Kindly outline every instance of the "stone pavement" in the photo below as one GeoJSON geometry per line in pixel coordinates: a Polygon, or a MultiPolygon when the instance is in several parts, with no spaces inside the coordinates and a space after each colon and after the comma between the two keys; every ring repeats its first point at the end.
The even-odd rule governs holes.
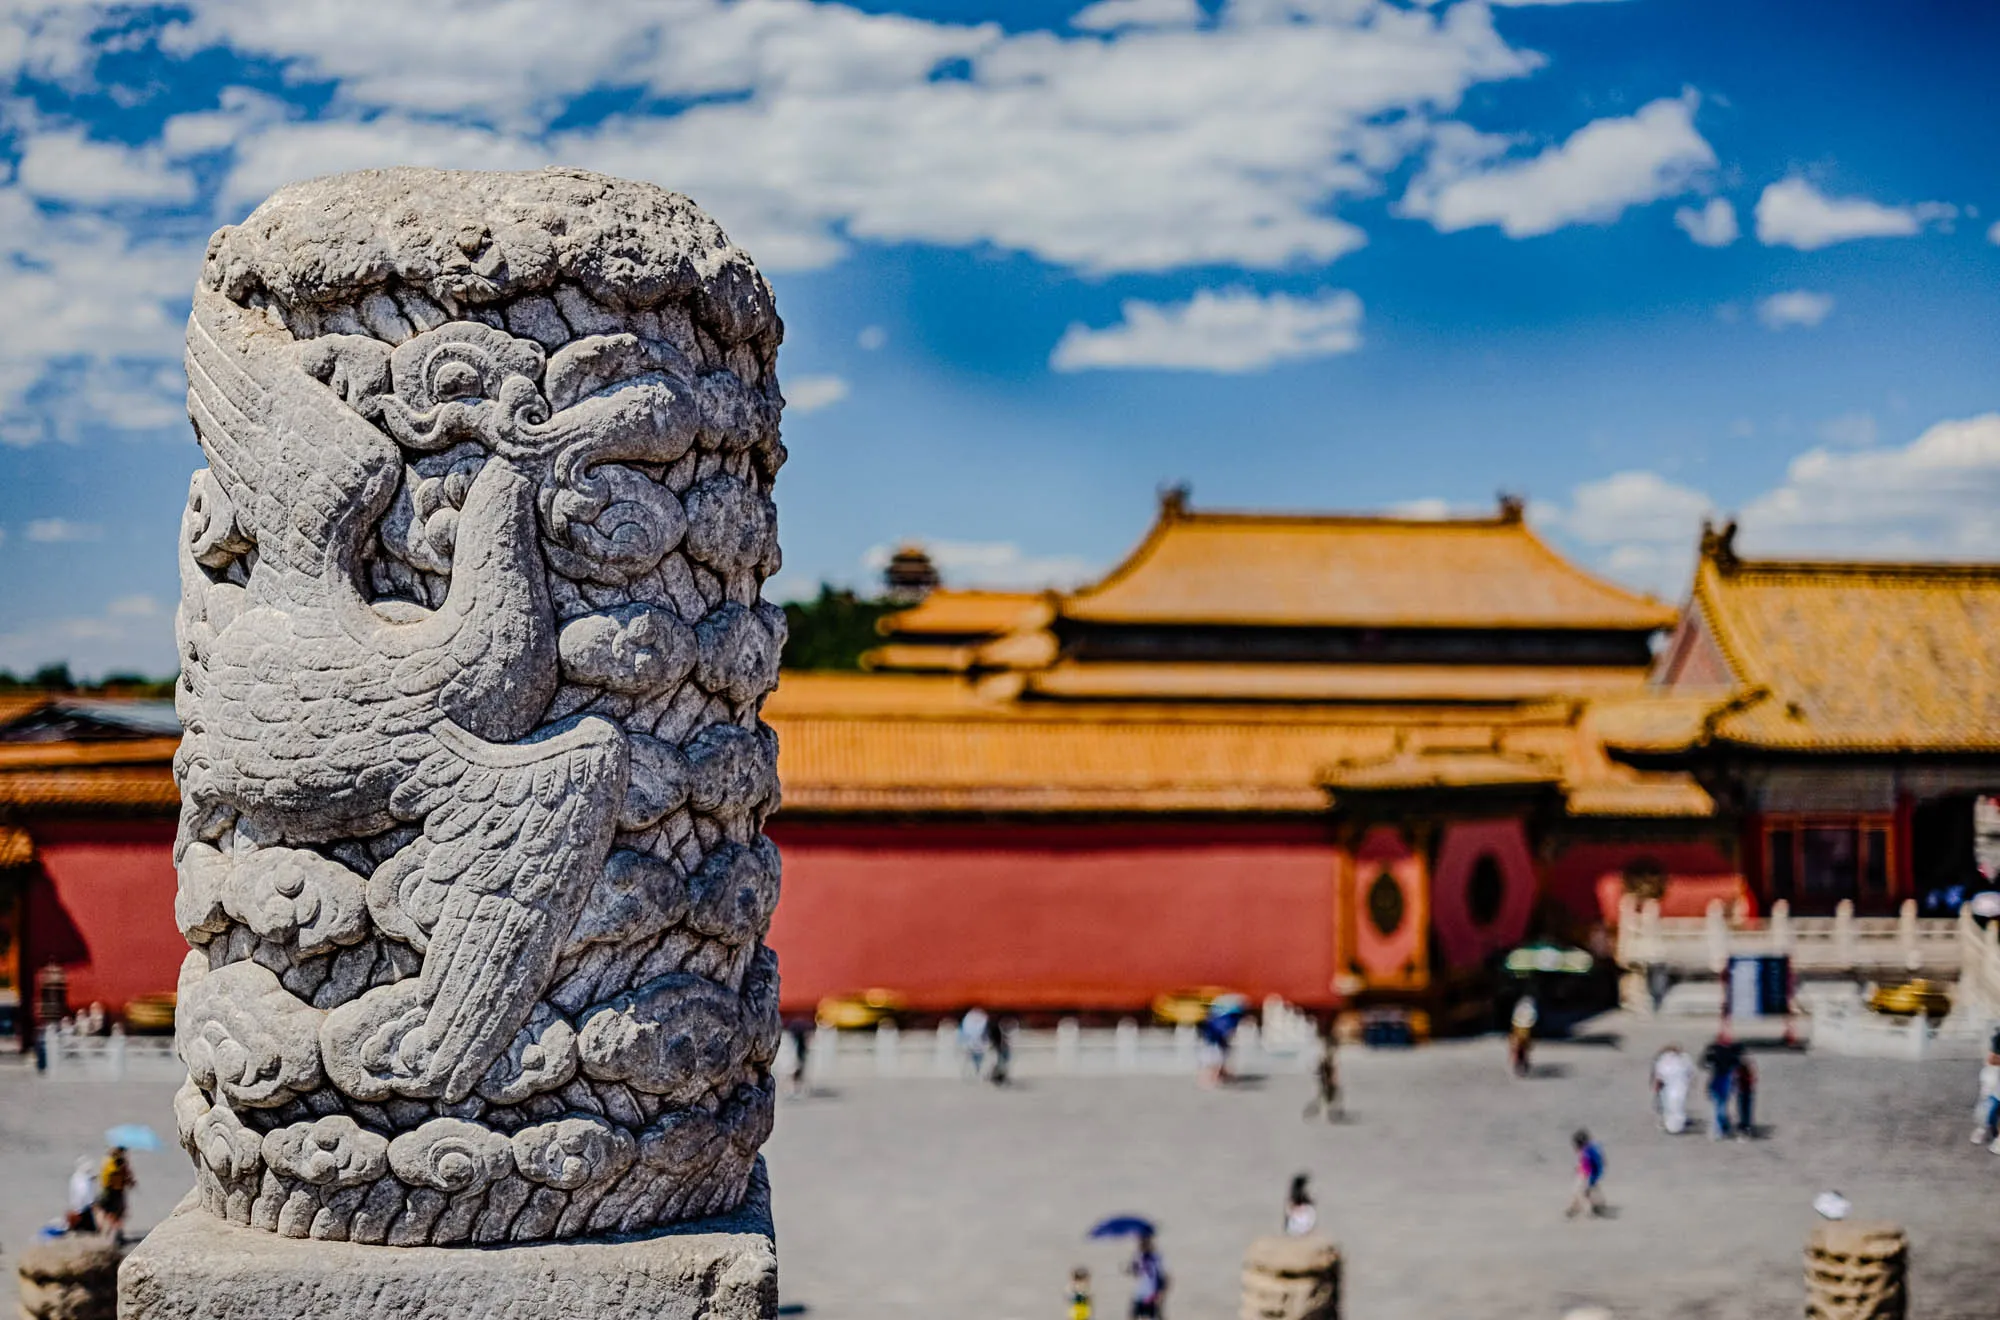
{"type": "MultiPolygon", "coordinates": [[[[1308,1079],[1286,1075],[1223,1092],[1200,1091],[1187,1077],[1038,1077],[1007,1093],[936,1078],[837,1077],[821,1095],[783,1104],[770,1147],[785,1307],[812,1320],[1029,1320],[1060,1315],[1069,1267],[1092,1267],[1104,1317],[1124,1315],[1120,1247],[1082,1240],[1096,1217],[1134,1211],[1160,1221],[1175,1320],[1233,1316],[1240,1254],[1251,1238],[1276,1228],[1288,1177],[1310,1170],[1326,1224],[1346,1255],[1349,1320],[1556,1320],[1578,1307],[1601,1306],[1616,1320],[1750,1320],[1799,1314],[1802,1252],[1816,1192],[1837,1187],[1864,1217],[1897,1219],[1911,1230],[1912,1315],[1923,1320],[1982,1320],[2000,1313],[2000,1159],[1968,1144],[1973,1064],[1757,1054],[1764,1140],[1734,1144],[1660,1134],[1652,1123],[1644,1074],[1652,1052],[1672,1035],[1697,1048],[1703,1024],[1654,1025],[1612,1018],[1598,1024],[1620,1044],[1545,1044],[1539,1077],[1519,1083],[1506,1075],[1499,1041],[1451,1043],[1398,1054],[1351,1049],[1342,1056],[1351,1120],[1335,1126],[1299,1121],[1308,1079]],[[1572,1128],[1583,1123],[1606,1145],[1612,1220],[1565,1222],[1572,1128]]],[[[16,1246],[59,1208],[69,1165],[111,1123],[139,1118],[168,1137],[170,1084],[46,1082],[0,1067],[0,1264],[10,1275],[16,1246]]],[[[191,1180],[184,1158],[173,1150],[139,1158],[135,1226],[162,1216],[191,1180]]]]}

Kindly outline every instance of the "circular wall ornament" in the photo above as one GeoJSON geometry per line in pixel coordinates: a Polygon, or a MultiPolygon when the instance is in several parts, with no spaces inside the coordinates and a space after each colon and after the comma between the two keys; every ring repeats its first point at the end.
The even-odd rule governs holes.
{"type": "Polygon", "coordinates": [[[1403,923],[1407,907],[1402,887],[1388,870],[1384,869],[1378,873],[1366,892],[1366,905],[1371,923],[1380,934],[1386,937],[1394,934],[1403,923]]]}

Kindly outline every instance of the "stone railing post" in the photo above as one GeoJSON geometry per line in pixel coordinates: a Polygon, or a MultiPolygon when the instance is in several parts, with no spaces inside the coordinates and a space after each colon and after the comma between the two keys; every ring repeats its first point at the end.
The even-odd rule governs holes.
{"type": "Polygon", "coordinates": [[[775,737],[760,712],[777,679],[784,615],[760,594],[780,559],[772,487],[781,462],[778,318],[768,282],[686,196],[573,168],[512,173],[386,168],[292,183],[209,242],[186,330],[187,408],[208,465],[193,474],[180,524],[178,925],[192,946],[178,982],[177,1045],[189,1075],[173,1106],[198,1193],[125,1261],[121,1316],[282,1315],[288,1320],[412,1313],[440,1295],[466,1316],[516,1310],[521,1295],[594,1299],[593,1320],[665,1314],[760,1317],[775,1310],[776,1263],[760,1149],[772,1128],[779,1033],[776,957],[763,944],[779,889],[779,853],[762,828],[778,800],[775,737]],[[656,1233],[698,1219],[715,1231],[656,1233]]]}
{"type": "Polygon", "coordinates": [[[959,1068],[957,1040],[957,1020],[948,1018],[940,1021],[934,1030],[932,1058],[934,1075],[944,1077],[955,1075],[959,1068]]]}
{"type": "Polygon", "coordinates": [[[1255,1240],[1246,1254],[1242,1275],[1242,1294],[1238,1320],[1340,1320],[1341,1255],[1334,1243],[1320,1236],[1272,1236],[1255,1240]]]}
{"type": "Polygon", "coordinates": [[[1055,1033],[1055,1064],[1057,1072],[1065,1074],[1079,1071],[1081,1035],[1079,1021],[1071,1016],[1059,1020],[1055,1033]]]}
{"type": "Polygon", "coordinates": [[[808,1069],[811,1079],[817,1081],[834,1076],[838,1069],[841,1038],[842,1033],[835,1027],[824,1023],[815,1025],[808,1061],[808,1069]]]}
{"type": "Polygon", "coordinates": [[[873,1050],[876,1074],[883,1076],[897,1076],[900,1070],[900,1028],[892,1021],[883,1020],[874,1029],[873,1050]]]}
{"type": "Polygon", "coordinates": [[[22,1251],[18,1267],[19,1315],[23,1320],[116,1320],[118,1269],[126,1250],[92,1234],[80,1234],[35,1244],[22,1251]]]}
{"type": "Polygon", "coordinates": [[[1788,899],[1778,899],[1771,906],[1769,918],[1769,932],[1773,953],[1789,956],[1794,948],[1794,933],[1788,899]]]}
{"type": "Polygon", "coordinates": [[[1918,905],[1914,899],[1905,899],[1899,907],[1898,916],[1897,937],[1907,970],[1915,972],[1922,966],[1923,959],[1919,942],[1918,905]]]}
{"type": "Polygon", "coordinates": [[[1893,1224],[1847,1221],[1818,1223],[1812,1230],[1805,1253],[1805,1320],[1905,1320],[1907,1309],[1906,1281],[1908,1246],[1905,1231],[1893,1224]]]}
{"type": "Polygon", "coordinates": [[[1137,1072],[1139,1066],[1140,1030],[1138,1023],[1130,1017],[1124,1017],[1117,1022],[1114,1033],[1114,1053],[1116,1070],[1121,1073],[1137,1072]]]}
{"type": "Polygon", "coordinates": [[[1837,903],[1833,920],[1833,950],[1837,965],[1844,970],[1853,970],[1857,964],[1856,934],[1854,922],[1854,905],[1850,899],[1842,899],[1837,903]]]}
{"type": "Polygon", "coordinates": [[[1709,970],[1719,975],[1726,971],[1730,952],[1730,931],[1725,914],[1725,906],[1722,899],[1710,899],[1705,912],[1704,929],[1709,970]]]}

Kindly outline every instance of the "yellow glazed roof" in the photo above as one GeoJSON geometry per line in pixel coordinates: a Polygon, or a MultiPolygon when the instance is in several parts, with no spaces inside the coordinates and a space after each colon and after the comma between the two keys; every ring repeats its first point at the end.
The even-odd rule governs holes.
{"type": "Polygon", "coordinates": [[[1025,682],[1028,693],[1064,698],[1334,702],[1504,703],[1641,691],[1645,671],[1627,667],[1585,667],[1538,665],[1086,663],[1063,661],[1046,670],[1028,673],[1025,682]]]}
{"type": "Polygon", "coordinates": [[[1711,705],[1699,728],[1683,736],[1776,749],[1863,752],[1947,752],[2000,749],[2000,564],[1924,564],[1739,560],[1725,550],[1704,556],[1696,574],[1694,605],[1737,682],[1732,698],[1711,705]]]}
{"type": "Polygon", "coordinates": [[[1675,620],[1673,607],[1595,578],[1556,554],[1511,511],[1494,517],[1443,519],[1193,512],[1170,504],[1134,553],[1100,583],[1063,597],[1061,613],[1078,621],[1276,626],[1643,629],[1668,628],[1675,620]]]}
{"type": "Polygon", "coordinates": [[[1021,624],[1025,617],[1046,609],[1045,597],[1039,593],[968,590],[937,588],[914,607],[883,617],[877,628],[885,637],[998,635],[1021,624]]]}
{"type": "Polygon", "coordinates": [[[1341,786],[1383,789],[1522,782],[1522,767],[1533,768],[1532,781],[1570,794],[1577,812],[1625,815],[1707,815],[1708,799],[1681,775],[1647,775],[1610,763],[1578,724],[1583,705],[1564,702],[1476,716],[1446,707],[1362,707],[1320,710],[1176,703],[1050,704],[988,699],[977,686],[944,676],[787,674],[764,712],[779,734],[781,778],[787,810],[817,812],[1324,812],[1341,786]],[[1621,803],[1593,812],[1578,795],[1601,790],[1619,796],[1621,803]],[[1445,772],[1445,781],[1401,774],[1404,765],[1445,772]]]}

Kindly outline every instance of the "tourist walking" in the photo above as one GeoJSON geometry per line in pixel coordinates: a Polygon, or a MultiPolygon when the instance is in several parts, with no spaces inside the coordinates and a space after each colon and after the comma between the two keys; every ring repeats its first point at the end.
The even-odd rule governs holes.
{"type": "Polygon", "coordinates": [[[1311,1234],[1317,1226],[1317,1210],[1308,1188],[1309,1175],[1301,1172],[1292,1179],[1287,1197],[1284,1221],[1284,1233],[1288,1236],[1305,1236],[1311,1234]]]}
{"type": "Polygon", "coordinates": [[[1328,1122],[1336,1122],[1342,1113],[1337,1054],[1337,1039],[1330,1023],[1321,1040],[1321,1051],[1315,1070],[1316,1092],[1304,1108],[1302,1118],[1311,1119],[1316,1111],[1322,1113],[1328,1122]]]}
{"type": "Polygon", "coordinates": [[[1736,1136],[1746,1140],[1755,1138],[1754,1105],[1757,1081],[1754,1069],[1746,1055],[1739,1054],[1731,1079],[1734,1092],[1736,1109],[1736,1136]]]}
{"type": "Polygon", "coordinates": [[[975,1005],[969,1008],[960,1019],[958,1031],[961,1049],[968,1068],[967,1077],[972,1080],[977,1080],[983,1075],[989,1016],[983,1009],[975,1005]]]}
{"type": "Polygon", "coordinates": [[[1533,1033],[1539,1019],[1538,1005],[1532,995],[1524,995],[1515,1004],[1510,1017],[1509,1044],[1510,1065],[1515,1076],[1524,1078],[1530,1075],[1531,1069],[1530,1059],[1533,1033]]]}
{"type": "Polygon", "coordinates": [[[1011,1054],[1011,1042],[1010,1035],[1004,1023],[996,1017],[988,1017],[985,1029],[985,1040],[993,1058],[990,1080],[997,1087],[1008,1085],[1011,1054]]]}
{"type": "Polygon", "coordinates": [[[1068,1320],[1093,1320],[1093,1306],[1090,1288],[1090,1277],[1088,1269],[1078,1265],[1071,1270],[1068,1303],[1068,1320]]]}
{"type": "Polygon", "coordinates": [[[99,1173],[96,1207],[97,1228],[115,1244],[122,1242],[122,1228],[126,1216],[129,1191],[137,1185],[123,1146],[112,1148],[107,1156],[99,1173]]]}
{"type": "Polygon", "coordinates": [[[1652,1085],[1661,1126],[1666,1133],[1678,1135],[1686,1130],[1688,1122],[1687,1101],[1696,1070],[1694,1062],[1677,1043],[1671,1043],[1656,1056],[1652,1071],[1652,1085]]]}
{"type": "Polygon", "coordinates": [[[793,1047],[793,1055],[789,1083],[789,1093],[794,1097],[802,1097],[808,1093],[808,1068],[811,1034],[806,1020],[794,1018],[787,1025],[786,1030],[793,1047]]]}
{"type": "Polygon", "coordinates": [[[1724,1139],[1731,1135],[1729,1105],[1733,1080],[1740,1054],[1739,1047],[1718,1037],[1710,1042],[1701,1056],[1701,1064],[1708,1072],[1708,1094],[1712,1105],[1714,1125],[1711,1132],[1712,1139],[1724,1139]]]}
{"type": "Polygon", "coordinates": [[[1996,1154],[2000,1154],[2000,1029],[1996,1029],[1990,1041],[1984,1062],[1979,1073],[1979,1094],[1975,1106],[1976,1125],[1972,1134],[1973,1144],[1992,1143],[1990,1148],[1996,1154]]]}
{"type": "Polygon", "coordinates": [[[1586,1130],[1580,1129],[1572,1133],[1572,1144],[1577,1156],[1575,1190],[1565,1213],[1567,1217],[1573,1218],[1587,1208],[1593,1216],[1602,1216],[1608,1211],[1601,1189],[1606,1164],[1602,1150],[1586,1130]]]}
{"type": "Polygon", "coordinates": [[[1164,1269],[1151,1232],[1139,1235],[1135,1256],[1126,1268],[1134,1279],[1131,1313],[1133,1320],[1156,1320],[1164,1314],[1164,1304],[1170,1281],[1164,1269]]]}
{"type": "Polygon", "coordinates": [[[66,1230],[71,1233],[95,1232],[96,1224],[93,1209],[97,1196],[97,1181],[92,1158],[84,1155],[77,1160],[69,1180],[65,1222],[66,1230]]]}

